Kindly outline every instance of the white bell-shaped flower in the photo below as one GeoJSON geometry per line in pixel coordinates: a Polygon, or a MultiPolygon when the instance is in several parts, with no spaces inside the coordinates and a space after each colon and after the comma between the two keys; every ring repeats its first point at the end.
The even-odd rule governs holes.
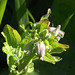
{"type": "Polygon", "coordinates": [[[42,42],[44,41],[37,43],[37,52],[39,56],[40,59],[43,60],[45,55],[45,44],[42,42]]]}

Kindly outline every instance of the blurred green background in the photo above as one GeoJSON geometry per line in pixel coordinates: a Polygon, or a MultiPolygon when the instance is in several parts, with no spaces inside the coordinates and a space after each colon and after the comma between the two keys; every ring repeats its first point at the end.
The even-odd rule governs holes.
{"type": "MultiPolygon", "coordinates": [[[[48,8],[51,8],[52,12],[52,13],[49,19],[53,24],[55,26],[59,25],[60,23],[62,26],[62,31],[64,28],[65,34],[64,38],[59,41],[62,43],[64,43],[70,45],[70,48],[67,50],[68,51],[58,55],[63,58],[63,60],[59,62],[54,65],[46,62],[43,62],[39,60],[34,61],[35,65],[35,71],[29,75],[75,75],[75,59],[74,61],[75,53],[75,48],[74,50],[75,44],[75,15],[74,15],[70,18],[71,15],[74,14],[75,14],[75,0],[0,0],[0,32],[2,32],[3,28],[6,25],[4,24],[8,24],[10,25],[14,28],[18,30],[19,34],[21,31],[19,27],[19,24],[25,24],[27,27],[28,25],[29,20],[33,22],[37,21],[35,22],[38,22],[40,19],[42,15],[46,14],[48,8]],[[33,17],[35,18],[35,21],[34,21],[33,17]],[[71,19],[68,19],[69,18],[71,19]]],[[[0,33],[0,75],[8,75],[8,73],[9,73],[7,64],[6,59],[6,55],[2,52],[2,48],[4,40],[4,39],[0,33]]]]}

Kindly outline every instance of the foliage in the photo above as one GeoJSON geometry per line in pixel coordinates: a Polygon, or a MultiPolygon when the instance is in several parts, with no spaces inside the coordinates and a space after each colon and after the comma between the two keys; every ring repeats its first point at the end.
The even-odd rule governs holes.
{"type": "Polygon", "coordinates": [[[6,8],[7,0],[0,0],[0,26],[1,24],[1,23],[3,16],[5,9],[6,8]]]}
{"type": "Polygon", "coordinates": [[[56,26],[58,27],[52,27],[50,26],[50,22],[48,18],[51,13],[51,11],[49,8],[47,14],[41,17],[40,21],[35,23],[29,22],[29,23],[31,26],[31,28],[27,27],[24,26],[26,25],[20,25],[20,27],[23,31],[21,35],[17,32],[18,31],[14,29],[10,26],[8,24],[6,25],[5,26],[3,30],[3,32],[1,32],[6,41],[5,43],[4,41],[4,45],[2,49],[3,51],[3,52],[7,54],[7,63],[9,67],[10,73],[10,75],[21,75],[26,74],[26,75],[31,72],[34,71],[34,65],[33,61],[37,59],[39,59],[43,61],[49,62],[53,64],[55,64],[55,63],[60,61],[61,59],[60,57],[56,56],[55,56],[52,54],[61,53],[65,51],[69,48],[69,46],[64,44],[59,43],[60,38],[63,38],[64,34],[64,32],[60,30],[61,26],[61,25],[56,26]]]}

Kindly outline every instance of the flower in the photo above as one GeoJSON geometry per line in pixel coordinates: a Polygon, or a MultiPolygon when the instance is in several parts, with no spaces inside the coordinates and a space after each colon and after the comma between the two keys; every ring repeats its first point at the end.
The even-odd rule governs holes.
{"type": "Polygon", "coordinates": [[[45,44],[42,42],[44,41],[37,43],[37,52],[39,56],[39,58],[43,61],[44,60],[45,52],[45,44]]]}
{"type": "Polygon", "coordinates": [[[60,30],[61,26],[62,25],[58,25],[56,29],[55,27],[50,27],[50,30],[49,28],[50,33],[54,34],[54,36],[56,36],[59,42],[60,38],[63,38],[64,34],[64,32],[60,30]]]}

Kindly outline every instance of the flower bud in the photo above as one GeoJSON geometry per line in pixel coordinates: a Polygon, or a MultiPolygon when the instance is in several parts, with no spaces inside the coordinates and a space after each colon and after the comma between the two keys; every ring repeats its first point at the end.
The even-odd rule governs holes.
{"type": "Polygon", "coordinates": [[[42,42],[44,41],[37,43],[37,52],[39,56],[39,59],[40,57],[42,61],[43,60],[45,55],[45,44],[42,42]]]}

